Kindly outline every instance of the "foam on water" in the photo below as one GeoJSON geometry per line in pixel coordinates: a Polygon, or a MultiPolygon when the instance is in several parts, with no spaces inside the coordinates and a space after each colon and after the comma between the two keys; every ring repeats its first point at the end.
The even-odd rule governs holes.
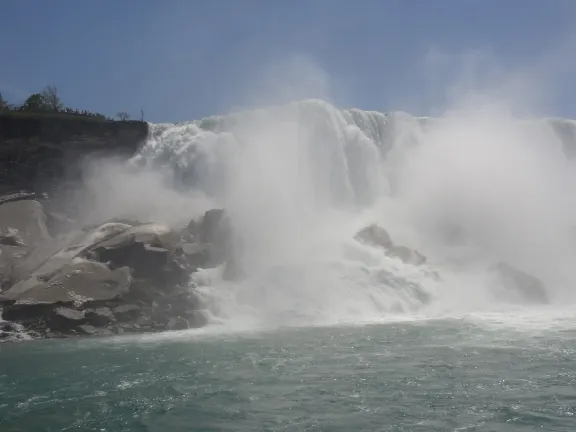
{"type": "Polygon", "coordinates": [[[248,276],[241,284],[222,281],[221,269],[205,270],[193,276],[215,323],[241,328],[372,322],[403,316],[462,316],[466,314],[526,310],[526,300],[495,285],[486,272],[487,265],[502,259],[544,280],[553,306],[574,302],[574,244],[571,232],[576,217],[574,155],[576,123],[568,120],[517,119],[497,103],[464,108],[437,119],[416,118],[404,113],[384,113],[338,109],[320,100],[305,101],[173,125],[152,125],[149,140],[133,162],[148,169],[169,172],[171,185],[182,193],[202,197],[197,206],[199,212],[207,202],[226,208],[243,240],[242,264],[248,276]],[[387,256],[383,250],[353,240],[358,229],[375,222],[388,229],[395,243],[418,249],[428,257],[427,265],[415,266],[387,256]]]}

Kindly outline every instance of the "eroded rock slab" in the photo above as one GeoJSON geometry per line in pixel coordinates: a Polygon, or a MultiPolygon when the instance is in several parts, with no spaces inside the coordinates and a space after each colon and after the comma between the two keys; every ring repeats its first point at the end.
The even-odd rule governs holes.
{"type": "Polygon", "coordinates": [[[101,263],[89,261],[81,261],[63,267],[47,280],[43,281],[34,276],[15,285],[0,296],[0,301],[24,301],[40,303],[83,303],[93,301],[102,301],[115,299],[128,291],[131,281],[130,268],[124,267],[113,270],[101,263]]]}

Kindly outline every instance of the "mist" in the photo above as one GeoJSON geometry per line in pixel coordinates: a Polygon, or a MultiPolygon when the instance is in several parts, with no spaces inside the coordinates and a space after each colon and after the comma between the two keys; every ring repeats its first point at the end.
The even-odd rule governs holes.
{"type": "MultiPolygon", "coordinates": [[[[221,269],[196,274],[194,284],[201,287],[218,319],[247,319],[274,325],[281,323],[377,319],[398,313],[487,309],[510,301],[504,292],[494,289],[485,269],[497,262],[507,262],[543,280],[553,304],[573,299],[575,244],[571,235],[576,214],[574,162],[567,157],[576,140],[576,123],[540,118],[558,64],[548,74],[542,65],[509,72],[499,64],[478,62],[491,56],[464,55],[447,82],[430,79],[431,94],[440,95],[435,118],[418,118],[405,113],[384,114],[339,108],[330,103],[333,82],[328,72],[310,58],[299,56],[264,66],[261,75],[247,87],[250,93],[236,107],[255,106],[218,117],[177,125],[151,125],[152,134],[131,162],[108,159],[91,160],[86,166],[82,217],[85,223],[99,223],[114,217],[166,223],[179,229],[211,207],[226,208],[241,246],[235,251],[247,277],[236,284],[221,280],[221,269]],[[428,257],[426,266],[413,267],[353,239],[356,231],[374,222],[389,231],[394,243],[420,251],[428,257]]],[[[446,59],[437,52],[432,56],[435,74],[446,59]]]]}

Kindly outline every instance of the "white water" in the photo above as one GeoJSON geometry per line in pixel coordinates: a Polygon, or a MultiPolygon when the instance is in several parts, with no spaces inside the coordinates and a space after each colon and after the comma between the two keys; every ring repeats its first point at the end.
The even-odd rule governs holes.
{"type": "MultiPolygon", "coordinates": [[[[186,197],[189,212],[199,213],[209,206],[225,206],[245,242],[242,259],[249,278],[237,285],[220,279],[220,269],[202,271],[195,279],[211,311],[213,320],[237,328],[370,322],[406,317],[423,317],[528,310],[525,300],[495,285],[486,272],[487,265],[499,260],[506,261],[544,280],[552,303],[547,309],[574,304],[574,238],[570,234],[576,217],[574,165],[569,156],[575,151],[576,123],[568,120],[516,119],[501,106],[486,104],[449,113],[442,119],[414,118],[407,114],[340,110],[322,101],[312,100],[175,125],[155,125],[149,140],[135,160],[153,170],[171,173],[173,185],[186,197]],[[361,244],[352,238],[358,229],[374,221],[388,229],[395,243],[417,249],[429,257],[426,266],[413,266],[389,257],[382,250],[361,244]]],[[[181,203],[162,205],[168,219],[184,209],[181,203]]]]}

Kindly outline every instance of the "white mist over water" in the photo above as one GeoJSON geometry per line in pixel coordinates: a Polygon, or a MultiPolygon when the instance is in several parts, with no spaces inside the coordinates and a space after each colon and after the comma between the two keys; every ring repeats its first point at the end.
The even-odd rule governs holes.
{"type": "MultiPolygon", "coordinates": [[[[209,204],[226,208],[243,240],[242,262],[248,276],[242,283],[223,282],[220,277],[221,269],[204,271],[194,277],[211,310],[214,321],[239,326],[303,325],[376,321],[407,314],[431,316],[523,308],[526,300],[497,286],[485,269],[501,259],[544,280],[553,306],[573,301],[574,240],[569,236],[576,217],[574,164],[568,157],[575,147],[576,123],[568,120],[529,120],[515,118],[503,105],[490,101],[463,107],[437,119],[415,118],[407,114],[340,110],[321,100],[305,100],[177,125],[154,125],[152,135],[136,160],[153,171],[171,172],[177,188],[189,195],[185,202],[199,214],[209,204]],[[395,243],[418,249],[429,257],[426,265],[414,266],[386,256],[383,250],[363,245],[353,239],[356,230],[375,222],[388,229],[395,243]]],[[[167,205],[166,212],[178,208],[167,205]]]]}

